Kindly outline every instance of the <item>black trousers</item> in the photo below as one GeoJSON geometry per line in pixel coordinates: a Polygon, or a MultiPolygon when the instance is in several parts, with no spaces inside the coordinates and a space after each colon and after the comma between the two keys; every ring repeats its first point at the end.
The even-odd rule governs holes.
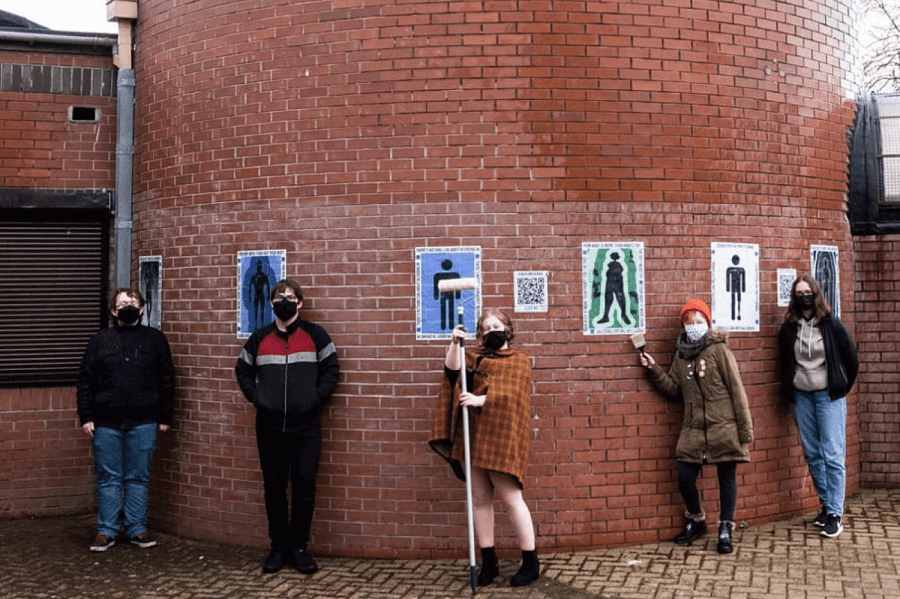
{"type": "Polygon", "coordinates": [[[272,547],[279,547],[287,549],[306,549],[309,539],[314,508],[316,491],[315,480],[321,453],[322,436],[320,417],[301,429],[292,429],[286,432],[257,425],[256,429],[260,463],[264,485],[265,504],[268,522],[268,532],[272,547]],[[290,512],[287,497],[288,481],[292,487],[290,512]]]}
{"type": "MultiPolygon", "coordinates": [[[[737,496],[736,479],[736,472],[737,462],[724,462],[716,464],[719,485],[720,499],[720,521],[734,521],[734,516],[737,496]]],[[[702,464],[682,462],[678,462],[678,487],[689,513],[694,514],[702,513],[700,494],[696,484],[702,468],[702,464]]]]}

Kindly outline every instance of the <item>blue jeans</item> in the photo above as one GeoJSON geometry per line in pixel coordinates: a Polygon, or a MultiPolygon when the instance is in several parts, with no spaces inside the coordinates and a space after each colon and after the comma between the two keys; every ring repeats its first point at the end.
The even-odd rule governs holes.
{"type": "Polygon", "coordinates": [[[826,390],[809,393],[795,390],[795,415],[804,454],[815,488],[821,503],[829,514],[842,515],[844,506],[846,475],[845,463],[846,451],[846,426],[847,416],[846,397],[832,400],[826,390]]]}
{"type": "Polygon", "coordinates": [[[157,423],[152,423],[138,426],[128,431],[104,427],[96,427],[92,441],[95,463],[98,511],[98,535],[118,536],[118,516],[122,509],[124,492],[124,510],[126,533],[130,538],[146,531],[146,516],[148,500],[149,473],[156,441],[157,423]]]}

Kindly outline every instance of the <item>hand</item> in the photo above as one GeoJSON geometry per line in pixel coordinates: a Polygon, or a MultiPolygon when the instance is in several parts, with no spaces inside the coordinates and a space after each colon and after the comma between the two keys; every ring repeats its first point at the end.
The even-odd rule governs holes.
{"type": "Polygon", "coordinates": [[[652,356],[645,352],[641,352],[640,357],[641,365],[646,368],[652,368],[656,363],[652,356]]]}
{"type": "Polygon", "coordinates": [[[95,426],[92,421],[85,423],[82,427],[83,431],[92,439],[94,435],[95,426]]]}
{"type": "Polygon", "coordinates": [[[161,432],[167,432],[170,428],[170,426],[166,424],[159,424],[158,426],[158,430],[161,432]]]}
{"type": "Polygon", "coordinates": [[[475,395],[471,393],[467,392],[461,394],[459,400],[459,405],[467,407],[481,407],[485,405],[486,395],[475,395]]]}
{"type": "Polygon", "coordinates": [[[452,333],[451,342],[452,345],[459,345],[460,341],[465,339],[466,334],[466,330],[464,325],[457,325],[454,329],[452,333]]]}

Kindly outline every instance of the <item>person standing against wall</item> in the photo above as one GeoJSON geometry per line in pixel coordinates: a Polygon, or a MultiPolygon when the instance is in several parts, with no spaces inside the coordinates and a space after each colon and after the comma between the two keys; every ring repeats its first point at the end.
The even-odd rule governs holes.
{"type": "Polygon", "coordinates": [[[795,279],[785,320],[779,332],[779,348],[782,373],[782,392],[790,403],[795,417],[806,462],[821,504],[821,511],[812,523],[819,527],[821,536],[833,538],[841,534],[846,482],[846,430],[847,414],[846,397],[858,374],[857,350],[848,332],[826,302],[818,282],[811,276],[805,275],[795,279]]]}
{"type": "Polygon", "coordinates": [[[141,324],[145,300],[139,291],[120,287],[112,294],[109,308],[115,325],[95,334],[87,345],[76,379],[78,415],[84,432],[91,437],[95,463],[98,511],[96,537],[90,547],[90,551],[103,552],[113,546],[119,535],[118,517],[124,503],[125,533],[130,543],[144,548],[156,545],[156,538],[146,529],[150,469],[158,431],[164,432],[169,429],[173,416],[175,380],[171,352],[166,337],[161,331],[141,324]]]}
{"type": "Polygon", "coordinates": [[[675,544],[689,544],[709,531],[696,481],[704,464],[714,464],[717,469],[720,497],[720,506],[717,551],[724,555],[733,551],[734,517],[737,497],[736,470],[738,462],[749,462],[749,445],[753,440],[753,425],[744,388],[735,358],[727,345],[727,332],[717,329],[711,331],[711,311],[705,302],[691,298],[683,307],[680,314],[683,331],[677,339],[677,350],[667,374],[648,353],[641,351],[640,360],[654,386],[668,399],[684,401],[684,418],[676,449],[678,487],[687,508],[685,530],[674,539],[675,544]]]}
{"type": "Polygon", "coordinates": [[[320,326],[299,318],[303,297],[300,284],[286,279],[276,283],[269,297],[275,316],[275,322],[255,331],[246,342],[235,366],[236,379],[243,394],[256,408],[256,435],[264,486],[264,493],[271,549],[262,569],[266,573],[278,572],[287,562],[304,574],[314,574],[319,568],[307,551],[315,503],[315,480],[320,459],[322,438],[321,410],[332,394],[338,381],[339,369],[335,347],[326,331],[320,326]],[[292,486],[291,513],[289,517],[287,490],[289,479],[292,486]]]}
{"type": "Polygon", "coordinates": [[[463,464],[465,457],[461,407],[470,408],[470,424],[473,508],[475,531],[482,558],[482,567],[477,578],[478,587],[488,585],[499,575],[499,564],[495,549],[493,495],[497,493],[507,512],[522,554],[522,565],[510,581],[511,586],[527,586],[539,578],[540,568],[536,553],[534,528],[530,512],[523,498],[523,480],[527,462],[530,433],[531,366],[528,357],[508,344],[515,337],[512,321],[501,310],[486,310],[476,324],[476,337],[480,342],[476,349],[465,353],[465,368],[468,392],[462,393],[459,379],[461,367],[460,344],[466,333],[462,325],[455,327],[445,356],[444,381],[440,392],[438,408],[433,415],[431,447],[449,462],[458,479],[465,480],[463,464]]]}

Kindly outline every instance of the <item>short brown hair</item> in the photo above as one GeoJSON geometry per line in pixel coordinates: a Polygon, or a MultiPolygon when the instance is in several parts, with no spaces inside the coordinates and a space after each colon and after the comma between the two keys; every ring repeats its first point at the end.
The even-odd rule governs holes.
{"type": "Polygon", "coordinates": [[[286,289],[290,288],[299,300],[303,300],[302,290],[299,284],[292,280],[286,279],[282,279],[276,283],[270,294],[270,302],[274,302],[275,298],[279,293],[283,293],[286,289]]]}
{"type": "Polygon", "coordinates": [[[119,294],[125,294],[130,297],[137,300],[139,304],[139,307],[144,307],[146,302],[144,297],[139,290],[127,287],[119,287],[112,292],[109,298],[109,310],[111,311],[116,308],[116,300],[119,294]]]}

